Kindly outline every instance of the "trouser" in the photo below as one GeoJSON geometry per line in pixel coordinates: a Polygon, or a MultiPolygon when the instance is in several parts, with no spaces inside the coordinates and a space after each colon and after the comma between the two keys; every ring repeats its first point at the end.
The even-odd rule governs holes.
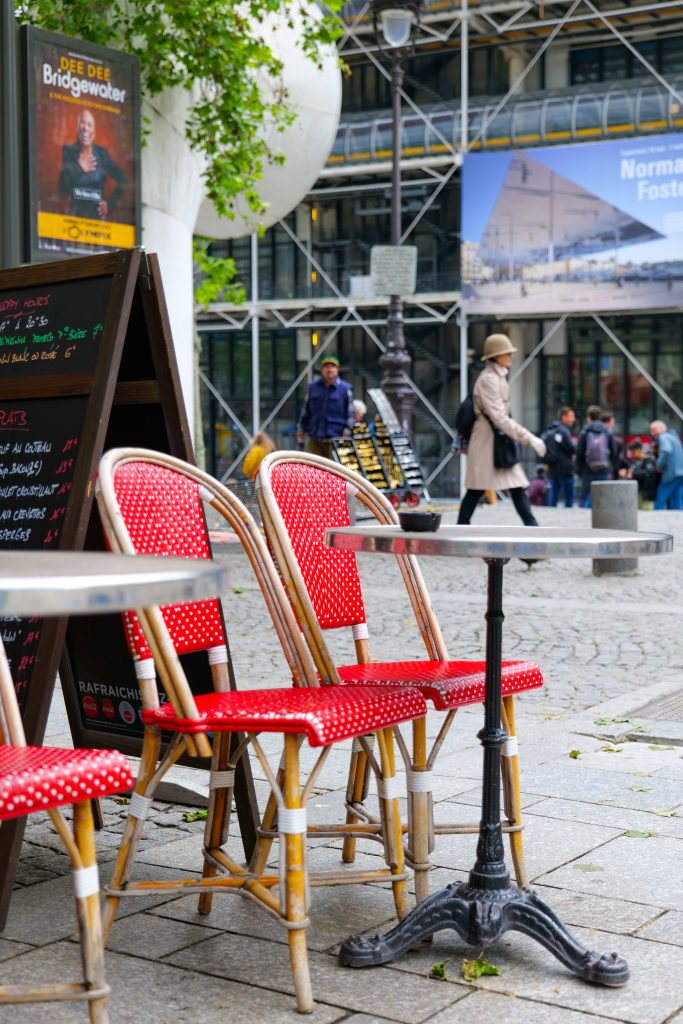
{"type": "MultiPolygon", "coordinates": [[[[532,512],[528,496],[524,487],[510,488],[509,493],[518,514],[526,526],[539,526],[538,522],[532,512]]],[[[461,503],[458,519],[458,525],[469,524],[475,509],[484,491],[468,489],[461,503]]]]}
{"type": "Polygon", "coordinates": [[[608,471],[603,471],[582,476],[579,497],[579,506],[583,508],[591,508],[591,484],[595,481],[606,481],[612,478],[608,471]]]}
{"type": "Polygon", "coordinates": [[[573,474],[551,478],[551,489],[550,506],[557,507],[561,496],[563,496],[565,507],[573,507],[574,501],[575,483],[573,474]]]}
{"type": "Polygon", "coordinates": [[[683,477],[677,477],[666,483],[661,480],[658,484],[654,506],[654,510],[681,510],[683,499],[683,477]]]}
{"type": "Polygon", "coordinates": [[[305,451],[309,453],[332,459],[332,445],[330,440],[320,439],[321,438],[308,437],[305,444],[305,451]]]}

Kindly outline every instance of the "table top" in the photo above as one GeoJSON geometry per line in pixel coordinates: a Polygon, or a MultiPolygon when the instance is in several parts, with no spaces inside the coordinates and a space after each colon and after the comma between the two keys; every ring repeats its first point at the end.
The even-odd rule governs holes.
{"type": "Polygon", "coordinates": [[[199,559],[135,556],[102,552],[40,551],[0,551],[0,615],[39,616],[108,613],[160,604],[193,601],[215,596],[227,579],[227,569],[216,562],[199,559]]]}
{"type": "Polygon", "coordinates": [[[617,530],[557,528],[552,527],[443,525],[435,532],[407,532],[398,527],[378,524],[328,529],[325,536],[326,543],[333,548],[355,551],[402,554],[508,559],[513,557],[528,558],[584,557],[605,559],[631,557],[670,552],[673,548],[673,537],[667,534],[617,530]]]}

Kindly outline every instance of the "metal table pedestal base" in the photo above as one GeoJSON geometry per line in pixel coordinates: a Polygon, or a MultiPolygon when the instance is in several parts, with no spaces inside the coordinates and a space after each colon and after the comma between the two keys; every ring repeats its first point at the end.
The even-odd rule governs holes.
{"type": "Polygon", "coordinates": [[[403,921],[383,936],[350,938],[343,943],[339,956],[344,965],[359,967],[379,965],[393,961],[421,941],[441,930],[451,928],[467,943],[479,949],[492,945],[507,931],[519,931],[533,938],[557,957],[566,967],[583,980],[611,987],[621,986],[629,979],[627,962],[615,953],[601,955],[582,946],[568,931],[551,909],[530,889],[513,885],[503,889],[491,890],[476,889],[465,883],[453,883],[424,901],[403,921]]]}
{"type": "Polygon", "coordinates": [[[416,943],[445,928],[452,928],[468,943],[479,948],[493,944],[508,930],[523,932],[543,945],[573,972],[584,980],[610,986],[620,986],[629,979],[627,963],[615,953],[601,956],[587,949],[571,936],[557,916],[529,889],[512,885],[505,863],[500,816],[501,747],[508,737],[501,727],[501,686],[503,569],[507,558],[485,558],[488,566],[486,653],[486,684],[483,729],[478,733],[483,749],[482,813],[476,859],[467,884],[454,883],[425,900],[404,920],[384,936],[349,938],[340,949],[341,962],[350,966],[369,966],[393,961],[416,943]]]}

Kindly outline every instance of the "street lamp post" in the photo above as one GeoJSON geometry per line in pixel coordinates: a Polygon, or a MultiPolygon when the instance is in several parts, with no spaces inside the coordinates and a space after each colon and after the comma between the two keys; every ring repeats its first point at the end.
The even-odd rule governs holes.
{"type": "MultiPolygon", "coordinates": [[[[401,91],[404,75],[403,63],[410,43],[413,27],[417,21],[423,0],[404,0],[403,4],[395,0],[371,0],[371,8],[375,24],[375,32],[380,48],[389,55],[391,66],[392,126],[392,160],[390,245],[400,246],[402,213],[401,194],[401,91]],[[381,25],[381,33],[378,29],[378,21],[381,25]]],[[[406,374],[412,360],[405,347],[403,304],[401,295],[390,295],[387,325],[387,346],[379,361],[384,373],[381,384],[392,404],[404,431],[409,431],[416,396],[406,374]]]]}

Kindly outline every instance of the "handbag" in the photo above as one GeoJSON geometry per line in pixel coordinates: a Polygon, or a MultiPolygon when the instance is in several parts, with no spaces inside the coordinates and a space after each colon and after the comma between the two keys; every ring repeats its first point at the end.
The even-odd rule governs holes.
{"type": "Polygon", "coordinates": [[[510,468],[521,461],[521,453],[520,446],[518,442],[495,426],[489,417],[484,413],[491,426],[493,433],[493,443],[494,465],[495,469],[506,469],[510,468]]]}

